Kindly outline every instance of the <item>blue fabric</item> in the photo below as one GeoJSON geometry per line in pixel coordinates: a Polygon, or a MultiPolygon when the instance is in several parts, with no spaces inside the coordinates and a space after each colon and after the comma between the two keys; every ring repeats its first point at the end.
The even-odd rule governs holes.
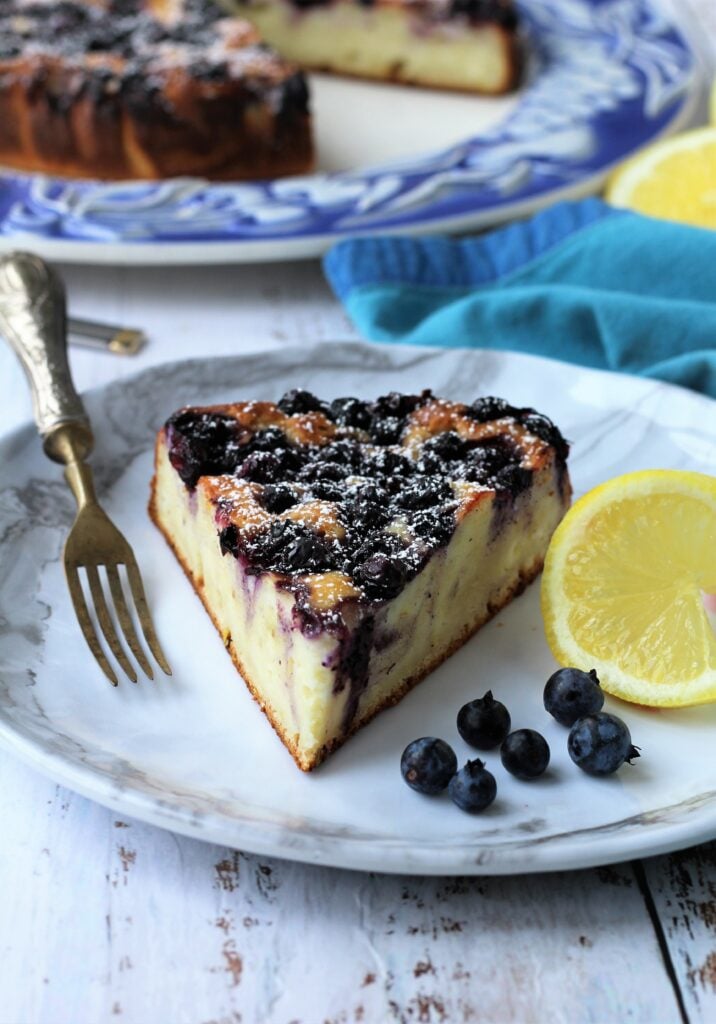
{"type": "Polygon", "coordinates": [[[324,265],[328,279],[361,335],[375,341],[428,345],[516,350],[602,368],[663,379],[716,397],[716,232],[698,229],[611,208],[596,198],[573,203],[560,203],[526,221],[481,236],[467,239],[382,237],[355,239],[340,243],[327,254],[324,265]]]}

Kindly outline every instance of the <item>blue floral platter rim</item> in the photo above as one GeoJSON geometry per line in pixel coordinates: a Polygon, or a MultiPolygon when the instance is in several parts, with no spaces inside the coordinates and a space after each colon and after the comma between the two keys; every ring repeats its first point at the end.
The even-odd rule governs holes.
{"type": "Polygon", "coordinates": [[[675,25],[647,0],[529,0],[521,10],[531,56],[527,82],[515,108],[497,125],[441,151],[365,169],[251,183],[211,183],[189,178],[150,182],[94,182],[11,172],[0,172],[0,251],[23,245],[51,258],[81,263],[178,264],[296,259],[317,256],[334,242],[349,235],[478,229],[529,213],[557,199],[579,197],[597,189],[614,166],[647,143],[687,122],[697,96],[698,72],[694,55],[675,25]]]}

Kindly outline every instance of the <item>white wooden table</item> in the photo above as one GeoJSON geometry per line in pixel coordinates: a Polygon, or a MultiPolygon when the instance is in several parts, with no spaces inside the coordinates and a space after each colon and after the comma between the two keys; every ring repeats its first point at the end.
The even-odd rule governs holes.
{"type": "MultiPolygon", "coordinates": [[[[716,843],[671,856],[596,870],[509,879],[423,879],[367,875],[269,860],[198,842],[126,819],[57,786],[0,751],[0,1024],[292,1024],[507,1022],[546,1024],[716,1022],[716,843]]],[[[80,390],[152,364],[192,353],[224,354],[281,347],[285,342],[354,337],[315,265],[160,271],[64,268],[76,314],[144,326],[152,342],[136,359],[73,350],[73,365],[80,390]]],[[[0,432],[31,416],[25,382],[8,349],[0,346],[0,432]]],[[[716,0],[688,0],[698,6],[716,23],[716,0]]]]}

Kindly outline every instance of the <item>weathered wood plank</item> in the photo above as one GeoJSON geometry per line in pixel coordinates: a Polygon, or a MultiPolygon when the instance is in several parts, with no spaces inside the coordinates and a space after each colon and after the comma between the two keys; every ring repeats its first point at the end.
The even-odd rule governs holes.
{"type": "Polygon", "coordinates": [[[687,1014],[692,1024],[711,1024],[716,1018],[716,841],[697,848],[644,862],[644,870],[659,918],[674,969],[679,982],[687,1014]]]}
{"type": "Polygon", "coordinates": [[[178,1024],[259,1024],[381,1022],[444,1024],[463,1021],[573,1024],[633,1021],[654,1024],[678,1024],[679,1013],[642,897],[630,866],[512,879],[417,879],[367,875],[264,860],[173,835],[117,816],[40,778],[2,754],[0,796],[2,906],[0,912],[0,1020],[5,1024],[69,1024],[170,1022],[178,1024]]]}

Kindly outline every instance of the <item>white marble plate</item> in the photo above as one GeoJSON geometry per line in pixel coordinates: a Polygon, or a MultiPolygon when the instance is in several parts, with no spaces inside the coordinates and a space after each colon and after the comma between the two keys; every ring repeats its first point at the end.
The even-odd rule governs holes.
{"type": "Polygon", "coordinates": [[[58,559],[73,507],[59,468],[43,458],[33,427],[20,428],[0,441],[0,743],[58,781],[131,816],[188,834],[266,854],[353,868],[420,873],[505,873],[580,867],[678,848],[716,836],[716,761],[712,754],[716,707],[656,712],[608,702],[628,723],[644,757],[609,780],[592,780],[573,767],[566,752],[566,734],[541,707],[542,684],[555,667],[543,637],[536,584],[394,709],[386,711],[311,776],[299,773],[238,678],[214,629],[175,561],[145,514],[153,434],[165,417],[181,404],[253,397],[276,398],[289,386],[304,385],[325,396],[425,387],[462,399],[495,392],[520,405],[531,404],[551,415],[574,443],[571,467],[577,494],[623,471],[649,467],[681,467],[707,471],[716,465],[713,401],[652,381],[591,371],[522,355],[336,344],[266,354],[160,366],[88,394],[87,402],[98,440],[93,462],[102,499],[136,548],[161,637],[174,668],[174,677],[112,689],[105,683],[78,633],[58,559]],[[553,751],[549,775],[529,785],[507,777],[494,753],[486,757],[498,780],[498,801],[477,819],[462,813],[445,798],[427,799],[410,792],[401,780],[397,763],[405,743],[419,735],[438,734],[453,744],[462,762],[470,752],[455,732],[455,714],[464,701],[490,688],[509,705],[515,725],[543,730],[553,751]]]}

